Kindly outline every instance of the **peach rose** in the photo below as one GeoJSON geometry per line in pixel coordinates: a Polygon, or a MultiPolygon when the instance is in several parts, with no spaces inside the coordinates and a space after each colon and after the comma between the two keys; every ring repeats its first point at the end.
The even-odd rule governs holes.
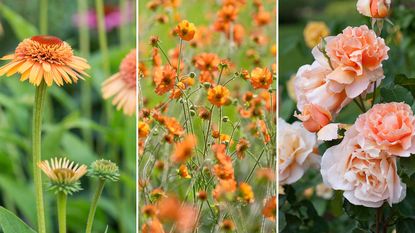
{"type": "Polygon", "coordinates": [[[316,138],[315,134],[309,132],[301,126],[301,122],[296,122],[292,124],[287,124],[284,120],[280,119],[278,120],[279,128],[278,142],[279,180],[279,185],[291,184],[299,180],[307,169],[311,167],[319,167],[320,157],[312,152],[316,145],[316,138]]]}
{"type": "Polygon", "coordinates": [[[305,65],[300,68],[297,73],[294,83],[295,91],[297,98],[297,108],[302,112],[305,106],[311,103],[327,110],[333,115],[335,115],[340,112],[341,109],[351,101],[351,99],[347,98],[345,91],[336,93],[328,89],[326,76],[327,77],[332,71],[328,65],[329,64],[322,64],[316,61],[311,65],[305,65]]]}
{"type": "Polygon", "coordinates": [[[296,117],[302,121],[303,121],[303,125],[308,131],[313,132],[317,132],[322,128],[331,122],[332,118],[331,113],[317,105],[311,104],[307,104],[304,108],[302,113],[298,115],[299,114],[295,114],[296,117]]]}
{"type": "Polygon", "coordinates": [[[377,104],[367,112],[359,116],[355,123],[357,131],[359,132],[359,143],[362,147],[374,150],[383,150],[390,154],[405,157],[409,157],[411,153],[415,153],[415,118],[410,106],[404,103],[400,103],[392,102],[393,103],[377,104]]]}
{"type": "Polygon", "coordinates": [[[327,149],[323,156],[321,166],[321,173],[325,184],[336,190],[344,190],[343,196],[350,202],[355,205],[362,205],[367,207],[376,208],[382,206],[386,200],[390,205],[400,202],[406,196],[406,185],[401,182],[397,173],[396,162],[396,157],[391,156],[384,152],[369,150],[361,147],[358,143],[358,137],[359,133],[354,126],[347,131],[343,140],[340,144],[327,149]]]}
{"type": "MultiPolygon", "coordinates": [[[[369,84],[380,80],[384,78],[382,62],[388,59],[388,53],[389,49],[382,38],[376,36],[375,32],[371,30],[365,25],[358,27],[348,27],[340,34],[334,37],[330,37],[326,38],[327,45],[326,50],[327,55],[330,59],[330,65],[335,70],[326,76],[329,84],[329,89],[334,92],[339,93],[345,90],[348,97],[352,99],[358,96],[369,89],[369,84]]],[[[325,58],[315,50],[314,51],[320,63],[326,64],[325,58]]]]}
{"type": "Polygon", "coordinates": [[[368,17],[377,18],[384,18],[388,16],[389,14],[391,4],[391,0],[358,0],[357,5],[357,10],[363,15],[368,17]]]}

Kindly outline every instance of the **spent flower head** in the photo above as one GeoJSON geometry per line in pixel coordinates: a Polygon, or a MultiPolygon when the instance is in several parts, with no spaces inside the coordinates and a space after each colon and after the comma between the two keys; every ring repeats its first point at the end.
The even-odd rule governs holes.
{"type": "Polygon", "coordinates": [[[117,165],[109,160],[100,159],[102,160],[97,160],[92,163],[89,170],[89,176],[98,178],[102,180],[117,181],[119,180],[120,172],[119,174],[119,169],[117,165]]]}
{"type": "Polygon", "coordinates": [[[86,174],[87,170],[87,165],[82,165],[76,164],[66,158],[59,158],[56,157],[49,160],[51,161],[45,160],[38,163],[38,167],[47,175],[50,180],[50,187],[49,189],[55,193],[62,192],[66,194],[72,194],[81,190],[80,183],[79,179],[86,174]]]}

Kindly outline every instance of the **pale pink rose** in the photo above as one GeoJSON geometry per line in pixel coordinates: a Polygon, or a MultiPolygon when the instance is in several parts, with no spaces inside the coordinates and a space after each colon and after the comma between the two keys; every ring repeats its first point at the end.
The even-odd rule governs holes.
{"type": "Polygon", "coordinates": [[[352,99],[347,98],[345,91],[336,93],[332,91],[327,88],[327,75],[333,72],[327,64],[322,64],[318,61],[316,61],[311,65],[305,65],[300,68],[297,73],[294,83],[295,91],[297,98],[297,107],[299,111],[303,112],[306,105],[311,104],[317,105],[324,109],[328,111],[334,116],[338,114],[343,107],[349,103],[352,99]]]}
{"type": "Polygon", "coordinates": [[[359,133],[359,143],[362,147],[374,150],[383,150],[390,154],[405,157],[409,157],[411,153],[415,153],[415,119],[411,107],[404,103],[400,103],[392,102],[394,103],[376,104],[367,112],[359,116],[355,123],[356,129],[359,133]]]}
{"type": "Polygon", "coordinates": [[[357,10],[363,15],[374,18],[384,18],[388,16],[389,14],[391,4],[391,0],[358,0],[357,5],[357,10]]]}
{"type": "Polygon", "coordinates": [[[279,182],[279,185],[291,184],[299,180],[303,176],[305,171],[311,167],[315,167],[318,168],[320,163],[320,156],[313,153],[314,148],[317,146],[316,135],[307,131],[307,130],[303,128],[300,122],[296,122],[292,124],[288,124],[283,120],[279,118],[278,123],[279,130],[278,139],[279,182]]]}
{"type": "MultiPolygon", "coordinates": [[[[330,64],[334,70],[327,77],[330,90],[334,92],[339,93],[345,90],[348,97],[352,99],[368,90],[371,82],[375,82],[384,78],[382,62],[388,59],[388,55],[389,47],[387,47],[383,39],[377,36],[374,31],[371,30],[365,25],[358,27],[348,27],[340,34],[334,37],[330,37],[326,38],[326,49],[327,55],[330,59],[330,64]]],[[[324,62],[323,56],[314,50],[316,58],[321,63],[327,63],[327,58],[324,62]]]]}
{"type": "Polygon", "coordinates": [[[303,121],[303,125],[308,131],[313,132],[317,132],[322,128],[331,122],[332,118],[331,113],[321,107],[317,105],[311,104],[307,104],[304,108],[302,113],[300,114],[295,114],[296,117],[302,121],[303,121]]]}
{"type": "Polygon", "coordinates": [[[358,144],[358,137],[359,133],[354,126],[347,131],[343,140],[340,144],[327,149],[322,158],[321,171],[324,183],[335,190],[344,190],[343,196],[350,202],[355,205],[362,205],[367,207],[376,208],[381,206],[386,200],[390,205],[400,202],[406,195],[406,185],[402,183],[397,173],[396,162],[396,156],[391,156],[384,152],[367,150],[358,144]]]}

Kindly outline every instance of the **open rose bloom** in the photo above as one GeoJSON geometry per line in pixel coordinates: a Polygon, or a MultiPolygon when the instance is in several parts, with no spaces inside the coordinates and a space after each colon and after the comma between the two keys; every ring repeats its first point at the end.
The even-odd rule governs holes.
{"type": "Polygon", "coordinates": [[[300,122],[296,122],[292,124],[289,124],[280,118],[278,122],[279,127],[278,142],[279,185],[291,184],[299,180],[304,174],[307,169],[311,167],[319,167],[320,161],[320,157],[313,152],[316,145],[316,135],[307,131],[307,130],[303,128],[300,122]]]}
{"type": "Polygon", "coordinates": [[[355,98],[361,95],[372,92],[374,84],[378,85],[384,77],[382,62],[388,59],[388,53],[389,49],[382,38],[378,37],[375,32],[364,25],[359,27],[348,27],[339,35],[325,38],[323,43],[315,47],[312,51],[315,61],[310,65],[304,65],[298,71],[294,83],[297,100],[297,107],[301,114],[297,114],[297,117],[304,122],[304,127],[311,132],[317,132],[326,125],[330,123],[341,110],[355,98]]]}
{"type": "Polygon", "coordinates": [[[327,149],[322,158],[321,171],[322,176],[325,183],[334,189],[339,190],[344,190],[344,197],[353,204],[358,205],[363,205],[367,207],[380,207],[386,201],[391,205],[399,202],[406,196],[406,185],[401,182],[397,172],[397,159],[400,157],[407,157],[414,152],[415,128],[415,119],[410,106],[404,103],[393,103],[377,104],[371,109],[365,113],[359,116],[355,123],[345,134],[344,138],[340,144],[327,149]]]}

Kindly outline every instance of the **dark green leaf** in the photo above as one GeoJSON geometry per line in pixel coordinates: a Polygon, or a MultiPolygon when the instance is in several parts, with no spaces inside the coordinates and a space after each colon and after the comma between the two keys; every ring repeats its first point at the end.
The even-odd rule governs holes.
{"type": "Polygon", "coordinates": [[[414,100],[412,95],[410,91],[407,89],[399,85],[393,85],[395,86],[381,88],[381,95],[384,102],[404,102],[410,105],[412,105],[414,100]]]}
{"type": "Polygon", "coordinates": [[[362,206],[357,206],[352,204],[348,201],[345,198],[344,202],[343,207],[348,216],[355,219],[359,221],[368,221],[374,218],[374,217],[376,213],[375,209],[362,206]]]}
{"type": "Polygon", "coordinates": [[[396,225],[396,233],[412,233],[414,232],[415,220],[407,218],[408,219],[399,219],[396,225]]]}

